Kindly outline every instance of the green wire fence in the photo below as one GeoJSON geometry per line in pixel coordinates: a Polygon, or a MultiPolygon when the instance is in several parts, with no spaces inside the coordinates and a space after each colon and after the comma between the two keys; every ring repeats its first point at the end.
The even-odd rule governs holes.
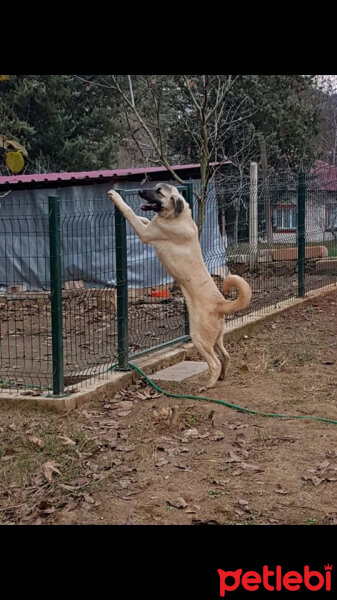
{"type": "MultiPolygon", "coordinates": [[[[40,194],[36,207],[29,212],[25,198],[14,199],[9,195],[1,201],[0,218],[0,379],[1,388],[15,392],[24,390],[58,396],[69,392],[90,377],[107,377],[107,368],[116,363],[119,369],[126,369],[132,358],[189,338],[188,316],[182,295],[153,255],[153,250],[141,243],[124,218],[105,195],[90,199],[84,211],[81,197],[72,198],[61,192],[56,195],[40,194]]],[[[329,181],[326,185],[311,176],[300,173],[271,177],[266,181],[258,180],[256,190],[256,220],[252,223],[252,185],[248,177],[213,181],[207,199],[207,213],[200,236],[207,268],[221,290],[225,272],[241,274],[251,285],[253,292],[251,306],[231,319],[242,320],[246,314],[257,312],[337,281],[337,182],[329,181]],[[257,234],[253,244],[250,234],[254,228],[257,234]]],[[[179,188],[189,202],[195,221],[200,207],[193,182],[179,188]]],[[[126,202],[141,215],[137,188],[120,191],[126,202]]]]}

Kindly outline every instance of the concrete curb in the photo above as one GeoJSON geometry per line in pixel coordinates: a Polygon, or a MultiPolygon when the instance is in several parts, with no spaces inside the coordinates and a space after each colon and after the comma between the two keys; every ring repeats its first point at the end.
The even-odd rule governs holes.
{"type": "MultiPolygon", "coordinates": [[[[9,394],[7,390],[0,390],[0,403],[8,407],[17,406],[45,408],[58,411],[73,410],[82,406],[83,404],[108,397],[138,380],[141,376],[134,371],[121,372],[111,371],[108,376],[94,378],[84,383],[79,391],[67,396],[56,398],[40,397],[25,395],[18,393],[9,394]]],[[[294,298],[281,302],[275,307],[268,307],[252,315],[246,315],[238,322],[225,324],[224,331],[224,342],[239,341],[245,335],[250,334],[256,329],[263,326],[284,312],[307,302],[314,298],[325,294],[337,288],[337,282],[309,292],[304,298],[294,298]]],[[[165,368],[190,357],[195,350],[192,342],[174,345],[130,361],[140,367],[148,376],[159,369],[165,368]]]]}

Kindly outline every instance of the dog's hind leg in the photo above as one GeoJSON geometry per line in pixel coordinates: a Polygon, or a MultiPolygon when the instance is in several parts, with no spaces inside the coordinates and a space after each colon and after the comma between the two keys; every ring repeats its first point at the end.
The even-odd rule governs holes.
{"type": "Polygon", "coordinates": [[[192,340],[196,348],[201,355],[206,361],[208,365],[210,374],[210,379],[208,384],[199,390],[201,391],[215,387],[216,383],[220,376],[222,368],[222,364],[216,355],[214,349],[211,345],[199,340],[193,340],[192,336],[192,340]]]}
{"type": "Polygon", "coordinates": [[[224,380],[226,372],[230,358],[228,353],[224,347],[223,342],[223,333],[220,333],[219,337],[218,337],[215,345],[215,349],[219,356],[219,358],[221,362],[221,372],[219,378],[220,380],[224,380]]]}

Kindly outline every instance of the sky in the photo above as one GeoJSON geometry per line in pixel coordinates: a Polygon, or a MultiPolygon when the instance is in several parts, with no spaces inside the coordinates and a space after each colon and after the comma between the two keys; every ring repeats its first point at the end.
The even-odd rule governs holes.
{"type": "Polygon", "coordinates": [[[337,92],[337,75],[319,75],[317,76],[319,80],[323,85],[326,89],[330,84],[332,87],[334,92],[337,92]]]}

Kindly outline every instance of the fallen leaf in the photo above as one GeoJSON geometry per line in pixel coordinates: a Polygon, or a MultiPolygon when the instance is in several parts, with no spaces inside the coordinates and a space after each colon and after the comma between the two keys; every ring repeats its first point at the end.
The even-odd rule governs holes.
{"type": "Polygon", "coordinates": [[[136,447],[135,445],[131,445],[129,446],[116,446],[116,450],[118,451],[125,452],[129,452],[133,451],[136,447]]]}
{"type": "Polygon", "coordinates": [[[125,417],[126,417],[131,414],[131,410],[122,410],[117,412],[117,416],[122,418],[125,417]]]}
{"type": "Polygon", "coordinates": [[[325,515],[325,522],[330,525],[337,525],[337,513],[329,513],[325,515]]]}
{"type": "Polygon", "coordinates": [[[248,506],[248,501],[243,499],[241,499],[236,503],[240,506],[241,506],[245,507],[248,506]]]}
{"type": "Polygon", "coordinates": [[[169,463],[168,459],[162,458],[158,460],[155,464],[156,467],[160,467],[164,465],[169,463]]]}
{"type": "Polygon", "coordinates": [[[237,462],[241,462],[242,459],[232,451],[229,452],[229,458],[224,462],[228,463],[237,462]]]}
{"type": "Polygon", "coordinates": [[[48,461],[42,465],[42,469],[45,476],[49,483],[53,482],[52,481],[52,478],[54,473],[61,475],[61,473],[57,467],[61,466],[60,465],[54,461],[48,461]]]}
{"type": "Polygon", "coordinates": [[[216,431],[208,438],[212,441],[219,441],[225,438],[223,432],[219,431],[216,431]]]}
{"type": "Polygon", "coordinates": [[[58,435],[60,436],[56,436],[63,441],[64,445],[76,446],[76,442],[67,436],[58,435]]]}
{"type": "Polygon", "coordinates": [[[259,467],[255,465],[244,462],[243,463],[242,461],[240,466],[244,469],[245,469],[253,470],[257,472],[261,472],[264,470],[259,467]]]}
{"type": "Polygon", "coordinates": [[[328,466],[329,468],[330,462],[326,460],[319,464],[319,467],[318,465],[317,470],[323,470],[327,468],[328,466]]]}
{"type": "Polygon", "coordinates": [[[219,480],[214,479],[211,483],[215,485],[217,485],[224,486],[230,482],[230,479],[225,479],[219,480]]]}
{"type": "Polygon", "coordinates": [[[324,480],[324,479],[316,477],[314,474],[312,477],[308,477],[304,476],[302,478],[306,481],[310,481],[316,486],[323,482],[324,480]]]}
{"type": "Polygon", "coordinates": [[[87,493],[83,493],[82,495],[84,499],[84,501],[88,503],[89,504],[94,504],[95,502],[93,498],[88,494],[87,493]]]}
{"type": "Polygon", "coordinates": [[[73,484],[76,484],[77,487],[81,487],[88,484],[90,481],[91,480],[87,477],[80,476],[75,478],[72,481],[73,484]]]}
{"type": "Polygon", "coordinates": [[[174,465],[173,466],[181,470],[189,472],[193,472],[193,470],[187,466],[179,463],[174,463],[174,465]]]}
{"type": "Polygon", "coordinates": [[[172,500],[167,500],[167,502],[169,505],[179,509],[183,509],[187,507],[187,504],[183,497],[180,497],[175,500],[171,501],[172,500]]]}
{"type": "Polygon", "coordinates": [[[75,486],[64,484],[58,484],[60,488],[61,488],[67,491],[76,491],[77,488],[75,486]]]}
{"type": "Polygon", "coordinates": [[[102,440],[107,443],[104,445],[108,445],[112,448],[115,448],[117,445],[117,436],[116,431],[109,431],[101,435],[101,440],[102,440]]]}
{"type": "Polygon", "coordinates": [[[121,409],[125,411],[127,410],[128,411],[132,409],[135,402],[124,400],[117,403],[116,403],[115,407],[119,409],[121,409]]]}
{"type": "Polygon", "coordinates": [[[44,500],[42,500],[38,505],[37,503],[37,508],[41,513],[46,514],[51,514],[55,513],[57,509],[50,503],[48,501],[44,500]]]}
{"type": "Polygon", "coordinates": [[[122,480],[120,480],[119,484],[121,489],[126,489],[128,488],[130,484],[130,480],[126,479],[122,480]]]}
{"type": "Polygon", "coordinates": [[[199,437],[199,433],[197,429],[196,428],[192,428],[187,430],[183,432],[183,434],[185,438],[195,438],[199,437]]]}
{"type": "Polygon", "coordinates": [[[44,442],[40,438],[33,436],[28,436],[28,438],[29,442],[36,446],[43,448],[44,446],[44,442]]]}
{"type": "Polygon", "coordinates": [[[31,484],[34,488],[34,486],[39,487],[43,484],[44,480],[44,478],[42,474],[40,474],[33,476],[31,479],[31,484]]]}
{"type": "Polygon", "coordinates": [[[172,410],[170,406],[166,406],[168,407],[162,407],[158,409],[153,411],[153,417],[156,422],[162,421],[170,419],[170,418],[172,414],[172,410]]]}
{"type": "Polygon", "coordinates": [[[203,520],[192,518],[192,525],[220,525],[220,522],[219,522],[215,520],[203,520]]]}

